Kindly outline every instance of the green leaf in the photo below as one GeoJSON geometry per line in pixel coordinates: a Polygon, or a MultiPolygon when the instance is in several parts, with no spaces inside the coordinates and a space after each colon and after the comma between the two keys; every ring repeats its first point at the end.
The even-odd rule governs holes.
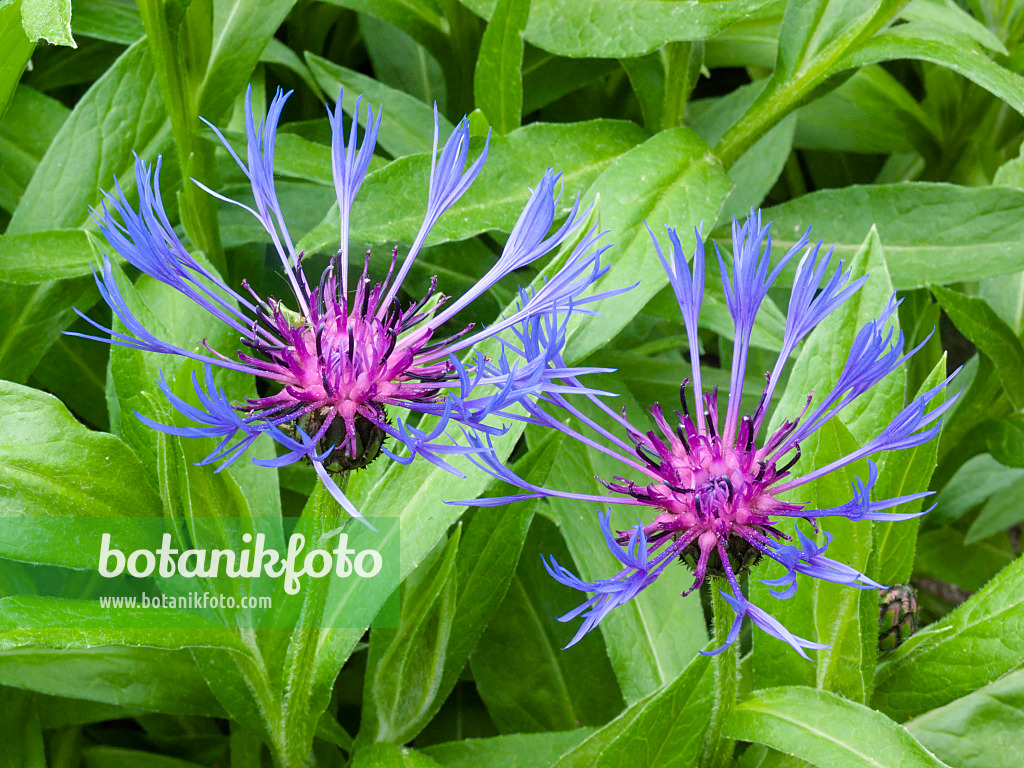
{"type": "Polygon", "coordinates": [[[100,608],[96,601],[70,601],[57,598],[5,598],[0,601],[0,682],[45,693],[169,713],[218,715],[222,713],[188,651],[196,647],[219,647],[239,658],[247,658],[247,652],[229,631],[196,627],[196,616],[183,616],[170,612],[136,614],[135,620],[149,620],[156,628],[125,629],[123,619],[111,620],[110,612],[100,608]],[[122,683],[126,677],[133,680],[132,686],[122,683]],[[65,628],[56,633],[52,627],[65,628]]]}
{"type": "Polygon", "coordinates": [[[401,744],[410,741],[426,723],[442,683],[448,643],[452,632],[458,590],[455,565],[461,530],[457,528],[442,551],[439,563],[429,570],[421,566],[405,582],[402,598],[402,609],[398,627],[393,629],[377,628],[371,632],[360,729],[356,749],[364,743],[379,741],[401,744]]]}
{"type": "Polygon", "coordinates": [[[600,80],[619,70],[621,64],[617,61],[604,59],[573,59],[558,57],[531,48],[525,52],[523,67],[523,114],[528,115],[590,84],[600,80]]]}
{"type": "MultiPolygon", "coordinates": [[[[37,366],[29,383],[35,388],[50,392],[59,398],[80,421],[97,430],[109,431],[109,419],[105,400],[106,372],[108,366],[109,350],[108,345],[94,344],[81,344],[75,336],[61,336],[50,348],[37,366]]],[[[88,332],[92,327],[80,318],[70,327],[69,331],[81,333],[88,332]]]]}
{"type": "Polygon", "coordinates": [[[1021,151],[1014,157],[1004,162],[997,168],[993,177],[992,184],[998,186],[1006,186],[1020,189],[1024,189],[1024,146],[1021,151]]]}
{"type": "Polygon", "coordinates": [[[930,23],[910,22],[886,29],[849,53],[836,65],[837,69],[856,68],[869,64],[898,59],[913,59],[933,62],[960,74],[1004,101],[1017,112],[1024,114],[1024,83],[1019,75],[993,62],[979,46],[966,38],[962,31],[947,31],[930,23]]]}
{"type": "Polygon", "coordinates": [[[448,25],[439,12],[435,3],[417,2],[413,0],[329,0],[332,4],[351,9],[366,14],[398,28],[420,45],[439,62],[442,68],[448,70],[454,65],[451,41],[446,29],[448,25]]]}
{"type": "MultiPolygon", "coordinates": [[[[563,215],[571,209],[576,193],[589,184],[614,160],[643,139],[643,132],[633,122],[598,120],[566,125],[533,124],[492,140],[486,164],[471,188],[432,228],[428,242],[433,243],[464,239],[491,230],[510,232],[529,197],[529,190],[536,185],[547,168],[566,171],[561,180],[565,188],[558,213],[563,215]]],[[[426,205],[431,161],[429,154],[398,159],[366,178],[353,210],[351,239],[369,243],[413,242],[421,224],[426,205]]],[[[332,210],[316,228],[302,239],[297,248],[311,254],[338,245],[340,224],[336,211],[332,210]]],[[[471,157],[482,148],[483,141],[471,139],[471,157]]]]}
{"type": "Polygon", "coordinates": [[[72,27],[75,33],[84,36],[125,45],[130,45],[140,39],[145,33],[137,5],[129,0],[75,0],[72,27]]]}
{"type": "Polygon", "coordinates": [[[502,732],[531,732],[568,729],[584,725],[601,725],[621,710],[621,698],[602,648],[593,638],[564,649],[575,629],[555,620],[579,603],[578,596],[555,582],[543,567],[539,556],[553,554],[562,563],[566,562],[564,546],[558,533],[546,519],[536,516],[524,546],[524,554],[504,600],[492,619],[470,659],[478,690],[491,717],[502,732]]]}
{"type": "Polygon", "coordinates": [[[171,650],[198,648],[219,648],[247,658],[251,653],[234,632],[220,627],[190,612],[168,609],[150,611],[103,607],[97,600],[71,599],[31,595],[0,598],[0,649],[4,653],[29,646],[54,649],[73,650],[103,646],[145,647],[171,650]],[[59,626],[60,632],[52,631],[59,626]]]}
{"type": "Polygon", "coordinates": [[[964,544],[974,544],[1024,521],[1024,510],[1020,503],[1024,489],[1024,481],[1019,479],[1002,492],[994,494],[986,503],[970,526],[964,538],[964,544]]]}
{"type": "Polygon", "coordinates": [[[723,67],[759,67],[766,71],[771,71],[776,61],[780,27],[784,10],[780,5],[770,6],[765,9],[740,20],[705,43],[705,65],[711,70],[723,67]]]}
{"type": "Polygon", "coordinates": [[[942,706],[987,684],[1024,663],[1024,559],[1019,558],[1004,569],[983,589],[941,620],[916,633],[882,662],[878,668],[873,706],[897,720],[904,721],[931,709],[942,706]]]}
{"type": "Polygon", "coordinates": [[[1024,670],[1018,670],[978,690],[943,707],[924,713],[907,723],[906,729],[927,748],[951,765],[967,768],[1016,768],[1024,759],[1024,747],[1015,735],[1024,732],[1024,670]]]}
{"type": "Polygon", "coordinates": [[[814,62],[816,55],[833,42],[849,22],[869,9],[872,3],[868,0],[849,0],[837,3],[830,3],[825,0],[811,0],[811,2],[795,2],[787,3],[780,30],[774,77],[783,82],[808,69],[814,62]]]}
{"type": "Polygon", "coordinates": [[[1018,272],[1011,275],[986,279],[980,283],[978,295],[985,300],[1006,324],[1019,336],[1024,329],[1024,272],[1018,272]]]}
{"type": "MultiPolygon", "coordinates": [[[[704,0],[679,7],[650,0],[633,0],[623,7],[613,4],[595,4],[585,0],[532,0],[529,22],[523,35],[530,43],[558,55],[580,57],[620,58],[643,55],[670,41],[706,39],[767,4],[764,0],[704,0]],[[630,19],[628,24],[623,23],[624,18],[630,19]]],[[[497,0],[470,0],[465,4],[479,15],[489,19],[495,11],[497,0]]]]}
{"type": "Polygon", "coordinates": [[[932,23],[943,28],[947,31],[959,35],[966,35],[995,53],[1008,55],[1007,48],[997,35],[953,0],[916,0],[907,5],[900,13],[901,18],[907,21],[923,21],[932,23]]]}
{"type": "MultiPolygon", "coordinates": [[[[83,227],[90,223],[88,207],[100,201],[99,185],[111,185],[115,176],[128,194],[134,187],[134,151],[151,160],[170,135],[145,42],[129,48],[105,74],[93,84],[61,127],[38,166],[5,232],[7,236],[32,232],[83,227]]],[[[84,310],[94,301],[95,291],[89,278],[49,281],[30,286],[0,285],[0,307],[10,319],[0,335],[0,376],[24,382],[61,329],[70,324],[72,303],[84,310]]]]}
{"type": "Polygon", "coordinates": [[[927,113],[900,82],[879,65],[870,65],[862,68],[836,89],[799,110],[794,145],[800,148],[850,152],[890,154],[894,152],[917,152],[928,157],[938,152],[940,129],[934,118],[927,113]]]}
{"type": "Polygon", "coordinates": [[[476,105],[499,134],[506,134],[519,127],[522,115],[523,87],[522,66],[524,47],[522,35],[530,13],[531,0],[498,0],[482,39],[474,76],[474,93],[476,105]]]}
{"type": "Polygon", "coordinates": [[[814,768],[811,764],[801,759],[759,744],[750,744],[736,762],[737,768],[814,768]]]}
{"type": "Polygon", "coordinates": [[[929,752],[904,729],[881,714],[829,692],[800,687],[786,687],[758,691],[738,705],[734,713],[725,724],[725,732],[735,738],[764,744],[806,760],[822,768],[891,768],[893,757],[898,756],[900,768],[940,768],[946,765],[929,752]]]}
{"type": "Polygon", "coordinates": [[[1008,417],[990,420],[985,425],[987,432],[986,444],[988,451],[997,461],[1006,466],[1018,468],[1024,468],[1024,414],[1014,414],[1008,417]]]}
{"type": "MultiPolygon", "coordinates": [[[[912,349],[922,345],[920,351],[911,357],[907,364],[907,396],[919,388],[929,377],[943,355],[942,341],[938,332],[942,312],[928,290],[920,289],[904,293],[899,312],[907,347],[912,349]]],[[[970,377],[964,372],[957,382],[958,387],[970,377]]]]}
{"type": "Polygon", "coordinates": [[[96,292],[93,277],[82,277],[43,282],[30,285],[0,284],[0,312],[5,313],[6,322],[0,330],[0,376],[19,383],[27,381],[41,358],[63,329],[70,325],[75,317],[71,309],[72,305],[85,309],[95,301],[96,292]]]}
{"type": "MultiPolygon", "coordinates": [[[[797,123],[794,115],[785,118],[762,137],[728,169],[728,174],[734,185],[717,219],[721,223],[729,222],[733,216],[744,217],[752,207],[758,206],[776,183],[791,152],[797,123]]],[[[710,145],[714,145],[745,112],[764,86],[764,80],[737,89],[724,97],[697,102],[691,112],[694,130],[710,145]]]]}
{"type": "Polygon", "coordinates": [[[82,750],[83,765],[87,768],[203,768],[199,763],[146,751],[119,747],[103,746],[88,746],[82,750]]]}
{"type": "Polygon", "coordinates": [[[684,248],[691,249],[692,226],[716,220],[731,184],[720,163],[703,141],[689,128],[675,128],[660,133],[620,157],[596,179],[583,198],[600,199],[601,226],[615,235],[614,267],[594,288],[599,291],[640,281],[638,287],[602,302],[601,315],[588,316],[574,328],[567,344],[567,356],[576,359],[584,357],[606,344],[629,323],[639,309],[667,283],[668,279],[644,223],[664,242],[664,225],[678,227],[684,248]]]}
{"type": "Polygon", "coordinates": [[[352,768],[435,768],[439,764],[423,753],[409,748],[396,746],[389,743],[375,743],[357,752],[353,758],[352,768]]]}
{"type": "Polygon", "coordinates": [[[70,111],[58,101],[25,85],[17,87],[11,102],[12,108],[0,120],[0,207],[11,213],[16,208],[39,162],[66,118],[70,111]]]}
{"type": "MultiPolygon", "coordinates": [[[[789,248],[812,223],[815,234],[828,244],[836,242],[835,253],[841,258],[848,258],[858,251],[873,225],[884,244],[893,284],[901,290],[976,279],[1019,271],[1024,262],[1024,191],[989,187],[968,187],[920,182],[911,182],[889,185],[853,186],[814,192],[764,211],[764,218],[773,222],[773,245],[789,248]]],[[[724,229],[714,233],[719,243],[728,243],[732,235],[724,229]]],[[[784,272],[780,282],[792,280],[792,267],[784,272]]]]}
{"type": "Polygon", "coordinates": [[[80,699],[46,695],[37,693],[34,697],[42,726],[46,730],[73,725],[83,725],[132,716],[139,711],[131,709],[80,699]]]}
{"type": "Polygon", "coordinates": [[[12,688],[1,688],[0,693],[0,718],[8,730],[8,736],[0,744],[0,763],[11,768],[46,768],[47,764],[42,729],[35,703],[35,696],[28,692],[12,688]]]}
{"type": "Polygon", "coordinates": [[[0,281],[10,284],[29,285],[70,278],[91,275],[93,267],[102,252],[102,246],[94,236],[83,230],[58,230],[25,234],[0,235],[0,281]]]}
{"type": "Polygon", "coordinates": [[[71,0],[22,0],[21,14],[25,34],[32,41],[43,39],[52,44],[78,48],[71,34],[71,19],[72,13],[71,0]]]}
{"type": "Polygon", "coordinates": [[[264,49],[294,5],[296,0],[222,0],[214,3],[213,27],[209,63],[198,91],[198,114],[210,120],[217,120],[228,111],[238,95],[243,91],[264,49]]]}
{"type": "Polygon", "coordinates": [[[20,3],[16,2],[11,4],[0,4],[0,49],[4,50],[5,56],[0,62],[0,119],[4,117],[22,75],[35,47],[35,43],[27,38],[21,22],[20,3]]]}
{"type": "Polygon", "coordinates": [[[556,763],[554,768],[569,768],[573,766],[591,766],[598,768],[641,765],[656,768],[662,766],[677,768],[696,766],[704,736],[710,722],[713,681],[708,657],[698,654],[677,678],[632,705],[609,724],[597,731],[556,763]]]}
{"type": "MultiPolygon", "coordinates": [[[[378,145],[395,158],[416,154],[429,153],[432,147],[434,124],[434,112],[428,105],[404,92],[387,87],[378,81],[347,68],[335,64],[307,51],[305,57],[313,74],[330,99],[335,99],[343,87],[343,108],[348,115],[352,116],[357,96],[364,95],[364,100],[358,118],[361,124],[365,124],[366,104],[371,105],[376,112],[378,105],[383,105],[383,115],[378,136],[378,145]]],[[[440,135],[444,138],[452,132],[454,126],[440,114],[438,118],[440,135]]]]}
{"type": "Polygon", "coordinates": [[[400,29],[367,14],[359,14],[359,28],[373,67],[374,76],[382,83],[397,91],[411,95],[427,106],[436,102],[441,112],[445,112],[447,103],[447,87],[440,65],[421,45],[400,29]]]}
{"type": "Polygon", "coordinates": [[[990,536],[986,540],[968,545],[962,532],[953,528],[943,526],[922,532],[919,537],[913,573],[918,576],[929,576],[954,585],[969,592],[978,591],[1004,567],[1010,564],[1016,555],[1005,534],[999,537],[990,536]]]}
{"type": "Polygon", "coordinates": [[[983,300],[966,296],[958,292],[939,286],[931,286],[932,293],[955,325],[976,347],[990,359],[995,366],[1006,394],[1018,409],[1024,408],[1024,347],[1014,333],[983,300]]]}
{"type": "Polygon", "coordinates": [[[574,730],[526,734],[514,734],[489,738],[465,739],[433,745],[425,748],[423,753],[447,768],[474,768],[478,766],[499,765],[509,768],[548,768],[556,763],[560,756],[571,750],[594,732],[594,728],[579,728],[574,730]]]}
{"type": "MultiPolygon", "coordinates": [[[[424,461],[416,461],[406,468],[396,463],[377,462],[363,473],[353,475],[346,492],[355,505],[368,517],[401,517],[401,577],[405,578],[421,561],[452,524],[457,521],[464,509],[457,505],[444,503],[445,499],[474,498],[491,484],[490,478],[482,472],[475,472],[469,462],[456,459],[454,463],[469,474],[454,487],[449,473],[424,461]]],[[[321,633],[316,668],[310,682],[310,706],[313,711],[323,711],[328,704],[338,671],[363,635],[363,628],[325,630],[321,633]]],[[[348,600],[360,600],[360,608],[365,609],[365,600],[358,595],[345,594],[332,596],[331,611],[325,618],[323,626],[334,627],[345,626],[339,617],[352,607],[348,600]]],[[[506,458],[521,431],[514,424],[506,436],[495,441],[495,448],[500,459],[506,458]]],[[[385,551],[399,532],[399,525],[393,525],[380,535],[380,551],[385,551]]],[[[382,606],[387,595],[382,595],[379,602],[382,606]]]]}
{"type": "MultiPolygon", "coordinates": [[[[878,593],[874,590],[861,590],[816,578],[811,583],[817,641],[830,646],[817,652],[816,679],[818,688],[836,692],[855,701],[865,702],[870,696],[877,653],[878,633],[878,593]]],[[[870,521],[857,521],[838,517],[822,520],[818,525],[834,537],[828,549],[828,556],[864,573],[868,572],[873,542],[873,527],[870,521]]],[[[826,508],[847,503],[853,494],[853,478],[866,476],[865,462],[857,462],[816,480],[809,508],[826,508]]],[[[841,418],[832,420],[819,429],[810,467],[822,466],[856,450],[858,445],[841,418]]],[[[818,537],[818,545],[825,544],[824,535],[818,537]]]]}
{"type": "Polygon", "coordinates": [[[126,515],[159,516],[163,513],[160,499],[148,481],[143,466],[124,442],[110,434],[91,431],[76,421],[59,400],[50,395],[15,384],[0,381],[0,477],[0,514],[44,516],[59,515],[106,516],[116,509],[126,515]]]}
{"type": "MultiPolygon", "coordinates": [[[[499,608],[514,577],[522,549],[536,508],[540,502],[530,502],[511,505],[498,514],[486,509],[474,513],[464,527],[456,563],[458,591],[455,613],[444,662],[444,671],[439,688],[425,722],[435,715],[454,688],[480,638],[494,614],[499,608]]],[[[534,483],[545,481],[550,452],[534,449],[515,468],[516,473],[534,483]]],[[[557,442],[558,435],[551,433],[551,442],[557,442]]]]}
{"type": "MultiPolygon", "coordinates": [[[[485,509],[473,514],[464,528],[456,561],[458,592],[454,616],[445,654],[443,674],[438,688],[421,719],[421,725],[433,718],[456,685],[471,652],[476,646],[486,626],[501,603],[515,573],[521,550],[538,502],[511,505],[499,515],[485,509]]],[[[533,483],[545,483],[549,467],[551,445],[560,435],[552,432],[546,449],[542,447],[531,451],[514,470],[533,483]]]]}
{"type": "Polygon", "coordinates": [[[272,36],[260,56],[260,63],[277,66],[289,70],[300,77],[313,93],[323,98],[323,94],[308,65],[290,48],[280,40],[272,36]]]}
{"type": "Polygon", "coordinates": [[[164,650],[146,647],[85,648],[80,650],[55,650],[27,647],[8,653],[0,653],[0,683],[45,693],[173,714],[192,714],[223,717],[223,710],[214,698],[188,650],[164,650]]]}
{"type": "MultiPolygon", "coordinates": [[[[1014,411],[994,364],[987,355],[980,353],[968,360],[962,373],[966,390],[958,400],[953,411],[944,422],[939,445],[939,463],[935,477],[935,485],[940,491],[967,460],[987,450],[987,420],[1010,414],[1014,411]]],[[[940,507],[940,517],[945,518],[945,511],[940,507]]]]}
{"type": "Polygon", "coordinates": [[[700,75],[703,66],[704,42],[672,42],[644,57],[620,59],[622,66],[626,71],[643,112],[645,126],[653,133],[682,124],[689,98],[700,75]]]}
{"type": "Polygon", "coordinates": [[[77,103],[43,157],[5,234],[10,235],[46,230],[79,228],[90,225],[89,206],[101,202],[101,189],[111,189],[116,177],[127,195],[134,189],[134,152],[150,161],[171,136],[147,46],[144,41],[127,49],[107,72],[95,82],[77,103]]]}

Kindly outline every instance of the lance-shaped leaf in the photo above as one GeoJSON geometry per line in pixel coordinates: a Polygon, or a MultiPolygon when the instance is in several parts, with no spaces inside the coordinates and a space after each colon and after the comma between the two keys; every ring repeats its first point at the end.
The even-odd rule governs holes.
{"type": "Polygon", "coordinates": [[[458,588],[455,564],[459,545],[461,528],[456,528],[433,567],[417,569],[406,582],[402,591],[402,609],[398,627],[393,629],[375,628],[371,632],[367,674],[364,690],[361,726],[356,748],[364,744],[379,741],[402,744],[410,740],[424,725],[442,681],[455,611],[458,588]]]}
{"type": "Polygon", "coordinates": [[[896,756],[902,768],[942,768],[946,765],[928,751],[899,725],[879,713],[829,692],[794,686],[758,691],[738,705],[725,726],[726,733],[735,738],[764,744],[806,760],[822,768],[890,768],[896,756]]]}

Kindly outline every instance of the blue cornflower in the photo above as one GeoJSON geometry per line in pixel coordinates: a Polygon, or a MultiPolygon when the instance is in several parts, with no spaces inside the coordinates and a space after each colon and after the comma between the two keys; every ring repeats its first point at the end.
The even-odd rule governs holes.
{"type": "MultiPolygon", "coordinates": [[[[760,213],[753,210],[743,225],[734,219],[732,273],[718,252],[721,279],[735,330],[730,389],[724,416],[719,413],[717,388],[704,392],[700,368],[698,318],[704,293],[705,258],[699,230],[692,265],[688,265],[676,231],[668,229],[671,250],[667,256],[651,235],[681,309],[689,344],[695,415],[686,401],[687,378],[680,388],[681,410],[671,425],[659,403],[650,408],[657,430],[638,428],[603,402],[599,393],[583,387],[573,370],[562,373],[560,389],[550,388],[526,406],[526,416],[499,411],[500,415],[557,430],[621,462],[635,479],[620,477],[600,481],[615,495],[582,494],[545,488],[525,482],[483,449],[475,458],[479,466],[526,493],[462,503],[485,505],[545,496],[648,507],[654,519],[613,536],[607,514],[599,517],[609,548],[624,568],[611,579],[587,583],[551,560],[547,570],[559,583],[595,595],[560,620],[584,615],[584,623],[570,645],[599,623],[611,609],[628,601],[656,579],[676,557],[693,569],[695,579],[686,594],[700,587],[708,574],[724,578],[731,593],[721,592],[737,617],[723,648],[734,642],[745,617],[764,631],[787,642],[801,654],[820,645],[794,635],[742,593],[738,576],[766,556],[787,569],[783,577],[766,581],[775,597],[785,600],[796,592],[796,573],[857,588],[881,588],[861,572],[824,556],[832,537],[819,546],[797,529],[797,546],[776,525],[784,518],[806,519],[817,531],[816,518],[840,515],[853,520],[901,520],[915,515],[884,511],[928,494],[923,492],[879,501],[869,497],[879,473],[871,461],[867,482],[856,479],[852,501],[835,508],[811,509],[778,497],[876,452],[907,448],[925,443],[937,434],[940,418],[956,398],[927,410],[952,377],[908,404],[879,435],[856,451],[796,478],[790,474],[800,455],[800,443],[916,352],[903,353],[904,338],[885,328],[898,305],[894,295],[879,316],[858,332],[837,384],[808,416],[811,397],[801,413],[759,442],[758,436],[783,367],[801,339],[859,289],[867,277],[851,280],[841,263],[824,282],[833,252],[820,253],[821,243],[811,246],[796,266],[781,352],[754,413],[741,415],[740,407],[753,322],[773,280],[808,244],[809,230],[770,270],[770,224],[762,226],[760,213]],[[587,397],[619,427],[610,431],[584,413],[565,396],[574,393],[587,397]],[[552,405],[565,413],[557,417],[544,409],[552,405]]],[[[522,349],[545,345],[549,329],[535,322],[516,330],[529,336],[522,349]]],[[[550,358],[550,367],[565,371],[558,352],[550,358]]],[[[487,437],[471,436],[482,450],[487,437]]]]}
{"type": "MultiPolygon", "coordinates": [[[[156,338],[128,309],[107,256],[96,279],[101,295],[127,330],[118,333],[78,314],[110,337],[83,336],[112,344],[191,359],[204,365],[205,377],[192,376],[199,408],[174,395],[163,379],[158,384],[172,406],[196,426],[165,425],[136,413],[149,427],[181,437],[219,437],[219,445],[200,463],[221,462],[221,469],[235,461],[260,435],[270,435],[285,451],[275,459],[255,462],[273,467],[308,460],[333,496],[352,516],[363,519],[331,476],[366,466],[381,453],[405,464],[418,455],[456,475],[461,475],[444,457],[478,451],[479,435],[499,435],[504,429],[485,422],[486,417],[555,385],[546,363],[557,351],[549,345],[531,348],[536,355],[503,354],[497,366],[472,349],[485,340],[533,321],[562,329],[569,313],[591,312],[585,305],[618,291],[584,295],[608,269],[600,260],[606,248],[593,230],[581,238],[557,273],[530,293],[521,292],[517,309],[488,327],[474,332],[472,324],[449,338],[436,339],[437,330],[504,277],[551,252],[578,231],[587,216],[576,201],[564,223],[552,232],[559,197],[559,175],[549,170],[539,180],[495,264],[468,292],[447,306],[445,295],[435,295],[436,277],[424,298],[403,308],[397,296],[434,223],[467,191],[484,165],[490,141],[469,167],[469,122],[464,118],[438,152],[437,111],[425,218],[396,273],[397,247],[383,283],[371,283],[368,254],[356,279],[350,280],[349,223],[354,200],[369,168],[382,115],[367,106],[362,141],[354,118],[346,141],[340,97],[329,117],[333,134],[332,168],[340,215],[340,250],[312,287],[291,238],[274,187],[274,147],[279,119],[288,95],[277,90],[264,121],[257,122],[246,97],[247,162],[240,159],[218,130],[213,128],[252,185],[254,208],[202,187],[213,196],[248,210],[265,228],[279,256],[291,293],[288,302],[260,297],[242,280],[243,291],[235,291],[193,258],[177,236],[165,212],[159,189],[160,159],[153,170],[139,159],[135,169],[139,200],[138,211],[130,205],[119,187],[93,215],[109,244],[128,264],[177,290],[239,334],[247,350],[230,357],[223,350],[192,351],[156,338]],[[232,403],[214,383],[213,368],[229,369],[264,379],[269,388],[267,395],[232,403]],[[432,427],[423,430],[393,415],[389,408],[438,417],[432,427]],[[451,424],[478,438],[468,446],[455,444],[446,433],[451,424]],[[462,364],[457,356],[465,353],[473,362],[462,364]]],[[[564,334],[551,336],[554,344],[564,344],[564,334]]]]}

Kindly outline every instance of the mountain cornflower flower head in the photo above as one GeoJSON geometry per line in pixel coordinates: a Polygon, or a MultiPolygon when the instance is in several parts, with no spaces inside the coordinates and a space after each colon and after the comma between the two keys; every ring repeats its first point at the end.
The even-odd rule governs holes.
{"type": "MultiPolygon", "coordinates": [[[[544,561],[550,575],[562,584],[593,596],[559,620],[566,621],[582,616],[583,622],[568,646],[575,644],[616,607],[634,598],[678,558],[693,571],[694,579],[684,596],[699,588],[709,575],[725,580],[722,595],[736,614],[725,644],[709,653],[718,653],[736,640],[744,619],[789,644],[806,659],[805,649],[827,647],[795,635],[741,592],[740,576],[766,557],[784,566],[784,576],[764,581],[774,598],[787,599],[797,591],[797,573],[863,590],[882,587],[855,569],[825,556],[832,537],[827,531],[820,546],[797,527],[795,541],[778,527],[786,519],[804,520],[816,532],[818,519],[839,516],[854,520],[901,520],[920,515],[889,510],[929,494],[919,493],[881,500],[870,497],[879,472],[869,459],[867,480],[856,479],[849,503],[819,510],[779,498],[826,475],[879,452],[909,448],[930,441],[939,431],[940,418],[956,399],[928,408],[954,377],[914,399],[879,434],[858,449],[819,468],[794,476],[802,442],[908,359],[919,347],[905,354],[903,332],[894,339],[888,323],[899,303],[893,295],[880,315],[859,330],[835,387],[811,410],[812,392],[800,413],[793,414],[770,434],[762,435],[766,413],[788,357],[813,329],[860,288],[868,276],[853,280],[841,261],[826,279],[833,252],[821,253],[821,242],[809,247],[809,231],[772,266],[770,228],[753,209],[744,223],[733,221],[731,272],[717,247],[721,279],[735,331],[729,393],[724,409],[720,411],[717,387],[707,391],[701,378],[698,321],[705,285],[705,253],[699,229],[692,264],[688,264],[676,231],[668,227],[669,253],[664,253],[652,231],[651,236],[679,304],[687,334],[692,378],[681,381],[679,410],[669,416],[659,403],[649,409],[656,429],[636,426],[570,375],[561,378],[565,388],[548,390],[527,406],[527,415],[501,414],[555,430],[621,462],[628,477],[598,478],[612,495],[598,495],[546,488],[526,482],[483,450],[473,459],[485,470],[525,492],[517,495],[464,502],[482,507],[542,496],[639,507],[642,512],[634,529],[613,532],[609,513],[599,513],[598,521],[605,540],[621,569],[604,580],[586,582],[552,559],[544,561]],[[753,320],[777,276],[806,247],[796,266],[781,351],[753,413],[740,413],[753,320]],[[617,426],[607,430],[569,400],[575,387],[617,426]],[[692,407],[687,391],[692,386],[692,407]]],[[[545,330],[537,324],[530,329],[535,346],[544,344],[545,330]]],[[[557,355],[551,367],[565,367],[557,355]]]]}
{"type": "Polygon", "coordinates": [[[317,280],[311,284],[291,238],[275,189],[274,156],[277,127],[288,95],[278,90],[264,120],[257,122],[246,94],[247,158],[240,158],[216,128],[211,126],[252,185],[254,208],[197,184],[215,197],[246,209],[263,225],[277,253],[291,294],[285,300],[257,295],[243,279],[237,292],[196,260],[179,240],[165,212],[159,189],[160,159],[153,169],[137,159],[135,170],[140,207],[133,209],[118,185],[93,216],[115,253],[142,272],[176,289],[238,334],[246,351],[214,350],[202,339],[192,351],[157,338],[131,313],[107,255],[96,279],[101,295],[126,330],[118,333],[78,314],[108,336],[72,335],[200,362],[205,374],[192,376],[199,407],[176,396],[162,376],[158,384],[172,406],[194,424],[187,426],[159,423],[136,411],[136,416],[153,429],[179,437],[217,437],[221,442],[200,464],[221,462],[217,472],[234,462],[261,435],[270,435],[284,450],[276,459],[252,461],[271,468],[307,460],[335,499],[354,517],[366,522],[335,480],[336,475],[365,467],[380,454],[407,464],[417,455],[456,475],[462,474],[447,458],[479,450],[480,437],[501,434],[505,428],[486,421],[489,415],[555,386],[548,363],[558,352],[569,314],[592,312],[586,305],[616,291],[584,295],[608,269],[600,259],[607,247],[593,230],[581,236],[559,270],[537,288],[521,292],[518,307],[487,328],[464,327],[453,335],[437,339],[438,330],[504,277],[548,254],[579,231],[586,216],[577,199],[564,223],[552,232],[559,198],[559,175],[549,169],[537,182],[497,261],[473,287],[453,302],[435,292],[436,276],[422,299],[403,306],[398,295],[434,224],[469,188],[484,166],[490,140],[469,167],[469,122],[464,118],[439,151],[437,110],[425,216],[411,247],[399,264],[396,246],[386,278],[375,285],[369,275],[369,253],[361,260],[350,252],[349,225],[354,200],[367,174],[382,117],[367,106],[362,140],[356,118],[345,135],[340,96],[329,116],[332,133],[332,169],[340,216],[340,249],[317,280]],[[492,362],[474,348],[504,331],[536,320],[549,329],[545,345],[492,362]],[[250,374],[269,384],[267,395],[232,403],[214,381],[214,368],[250,374]],[[448,435],[454,424],[477,440],[461,446],[448,435]],[[409,423],[408,413],[436,417],[424,430],[409,423]]]}

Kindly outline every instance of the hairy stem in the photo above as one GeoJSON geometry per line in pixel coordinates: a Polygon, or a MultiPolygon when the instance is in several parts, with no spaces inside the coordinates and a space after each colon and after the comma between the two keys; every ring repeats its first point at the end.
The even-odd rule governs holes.
{"type": "MultiPolygon", "coordinates": [[[[738,640],[714,657],[714,700],[711,719],[700,761],[701,768],[725,768],[731,765],[735,741],[721,736],[722,725],[735,708],[739,681],[738,664],[739,645],[738,640]]],[[[711,585],[714,632],[714,648],[721,648],[726,642],[736,614],[719,592],[720,587],[729,588],[724,580],[717,580],[711,585]]]]}
{"type": "Polygon", "coordinates": [[[777,72],[744,114],[726,133],[713,149],[727,170],[762,137],[793,111],[806,103],[824,82],[846,68],[841,60],[889,23],[906,2],[883,2],[848,26],[844,32],[821,50],[789,77],[783,77],[777,72]]]}
{"type": "MultiPolygon", "coordinates": [[[[319,717],[310,712],[309,700],[323,620],[331,579],[309,578],[303,586],[305,594],[299,619],[288,646],[284,668],[282,709],[285,744],[284,754],[278,757],[282,768],[301,768],[306,764],[319,717]]],[[[315,549],[326,534],[338,528],[347,515],[322,484],[317,484],[300,526],[306,536],[308,548],[315,549]]],[[[338,484],[343,490],[347,483],[347,475],[343,475],[338,484]]]]}

